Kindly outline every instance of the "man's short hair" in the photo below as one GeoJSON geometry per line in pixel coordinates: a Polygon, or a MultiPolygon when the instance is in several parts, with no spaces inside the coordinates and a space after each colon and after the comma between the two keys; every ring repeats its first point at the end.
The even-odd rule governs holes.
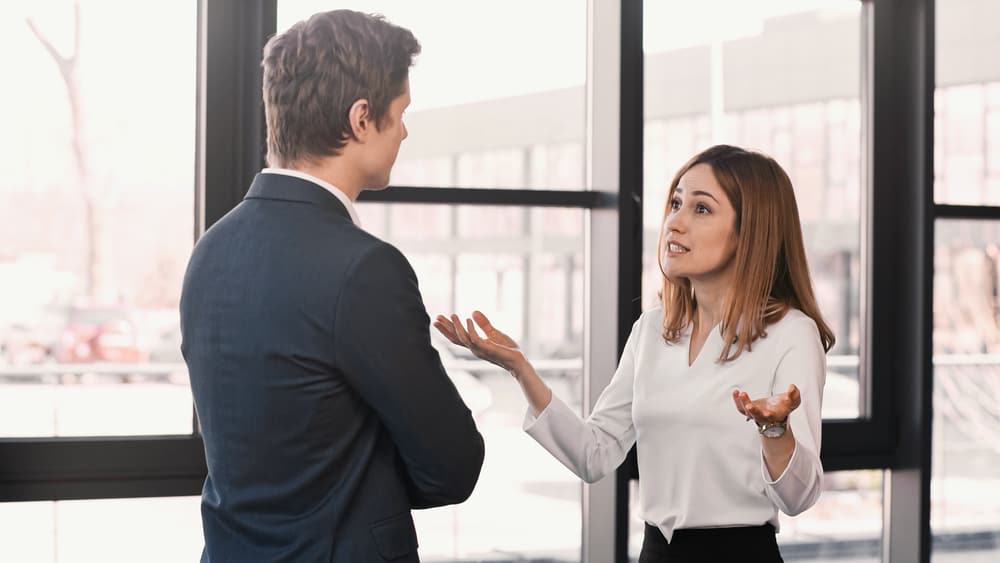
{"type": "Polygon", "coordinates": [[[413,59],[420,51],[420,44],[409,30],[392,24],[379,15],[371,15],[349,10],[336,10],[316,14],[270,39],[265,46],[263,60],[263,94],[267,126],[268,162],[270,166],[287,166],[293,163],[337,154],[354,135],[349,119],[349,109],[360,98],[369,102],[369,116],[378,128],[383,124],[391,101],[402,94],[413,59]]]}

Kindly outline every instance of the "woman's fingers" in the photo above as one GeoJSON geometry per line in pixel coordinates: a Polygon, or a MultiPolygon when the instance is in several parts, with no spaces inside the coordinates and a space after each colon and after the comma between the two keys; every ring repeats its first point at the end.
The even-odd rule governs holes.
{"type": "Polygon", "coordinates": [[[749,420],[751,418],[751,414],[747,408],[744,398],[745,393],[739,390],[740,389],[735,389],[732,394],[733,400],[738,412],[743,415],[749,420]]]}
{"type": "Polygon", "coordinates": [[[439,315],[432,324],[438,331],[454,344],[458,345],[462,345],[458,338],[451,321],[442,315],[439,315]]]}
{"type": "Polygon", "coordinates": [[[760,410],[756,404],[752,401],[747,393],[743,391],[741,398],[743,402],[745,411],[748,416],[755,419],[759,419],[762,414],[760,410]]]}
{"type": "Polygon", "coordinates": [[[742,403],[739,398],[740,392],[738,389],[734,389],[732,393],[732,398],[735,406],[738,411],[745,416],[746,416],[742,403]]]}
{"type": "Polygon", "coordinates": [[[796,409],[801,403],[801,395],[798,389],[794,384],[790,384],[787,393],[789,399],[790,405],[790,411],[796,409]]]}
{"type": "Polygon", "coordinates": [[[799,390],[793,385],[790,385],[786,393],[753,401],[746,392],[737,389],[733,391],[732,395],[734,403],[738,411],[749,419],[752,418],[759,423],[768,422],[773,422],[786,419],[790,412],[799,406],[801,400],[799,390]]]}
{"type": "Polygon", "coordinates": [[[491,331],[495,330],[488,318],[484,314],[477,310],[472,313],[472,317],[475,321],[486,334],[489,335],[491,331]]]}
{"type": "Polygon", "coordinates": [[[509,369],[517,359],[520,353],[515,343],[492,326],[487,318],[481,312],[477,311],[472,315],[475,319],[475,325],[472,319],[466,319],[464,323],[456,314],[446,317],[438,314],[432,325],[453,343],[468,348],[477,357],[491,362],[505,369],[509,369]],[[476,328],[477,323],[486,335],[481,336],[476,328]]]}
{"type": "Polygon", "coordinates": [[[793,383],[787,388],[786,392],[769,398],[765,405],[766,407],[768,418],[772,420],[783,420],[787,418],[791,412],[795,410],[801,403],[801,396],[799,391],[793,383]]]}
{"type": "Polygon", "coordinates": [[[462,343],[479,357],[483,357],[488,355],[487,345],[490,342],[481,338],[475,328],[471,319],[466,319],[464,326],[457,315],[452,315],[452,324],[462,343]]]}
{"type": "Polygon", "coordinates": [[[477,348],[477,349],[481,347],[482,340],[479,336],[471,319],[466,319],[466,328],[471,344],[477,348]]]}
{"type": "Polygon", "coordinates": [[[493,339],[496,337],[506,337],[502,332],[495,328],[489,320],[484,314],[477,310],[473,312],[472,317],[477,325],[483,330],[487,338],[493,339]]]}
{"type": "Polygon", "coordinates": [[[468,335],[463,327],[458,315],[452,314],[451,319],[452,326],[461,344],[471,348],[471,343],[468,335]]]}
{"type": "Polygon", "coordinates": [[[496,329],[485,315],[479,311],[474,311],[472,316],[478,326],[484,331],[486,338],[503,346],[512,347],[517,347],[517,343],[500,330],[496,329]]]}

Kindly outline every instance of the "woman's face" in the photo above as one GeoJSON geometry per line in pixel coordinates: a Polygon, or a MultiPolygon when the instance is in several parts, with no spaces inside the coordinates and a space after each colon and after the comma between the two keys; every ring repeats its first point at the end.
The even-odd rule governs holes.
{"type": "Polygon", "coordinates": [[[664,273],[671,279],[687,278],[694,282],[724,281],[731,277],[737,242],[735,230],[735,210],[716,178],[710,166],[703,163],[694,166],[682,176],[669,204],[671,210],[665,221],[661,260],[664,273]]]}

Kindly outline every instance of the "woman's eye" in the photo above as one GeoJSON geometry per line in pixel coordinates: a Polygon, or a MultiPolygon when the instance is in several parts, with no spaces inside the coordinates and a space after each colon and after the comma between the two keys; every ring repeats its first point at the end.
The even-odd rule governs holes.
{"type": "Polygon", "coordinates": [[[670,206],[672,210],[676,210],[680,208],[681,204],[679,200],[674,198],[671,202],[670,206]]]}
{"type": "Polygon", "coordinates": [[[704,214],[709,212],[710,210],[706,206],[702,204],[698,204],[696,207],[696,212],[699,213],[704,214]]]}

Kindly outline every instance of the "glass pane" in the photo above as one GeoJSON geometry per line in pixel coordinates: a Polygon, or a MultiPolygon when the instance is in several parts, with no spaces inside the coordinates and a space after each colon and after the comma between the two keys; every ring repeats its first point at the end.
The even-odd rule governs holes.
{"type": "Polygon", "coordinates": [[[1000,446],[1000,364],[1000,299],[1000,222],[937,221],[934,280],[934,369],[931,504],[931,526],[934,539],[932,550],[932,561],[995,561],[1000,559],[1000,446]]]}
{"type": "Polygon", "coordinates": [[[0,529],[4,530],[0,544],[0,560],[21,563],[133,563],[140,560],[146,563],[194,562],[199,560],[203,545],[200,511],[200,497],[174,497],[170,498],[123,499],[18,503],[0,503],[0,529]]]}
{"type": "Polygon", "coordinates": [[[148,21],[149,8],[133,1],[80,2],[78,25],[73,2],[7,2],[0,26],[0,50],[19,54],[7,62],[7,75],[17,76],[18,87],[0,89],[0,104],[9,109],[0,143],[0,166],[7,178],[0,186],[5,202],[0,213],[0,437],[161,434],[184,434],[192,432],[192,402],[176,334],[179,287],[193,242],[197,1],[160,5],[154,26],[120,25],[120,21],[148,21]],[[53,53],[65,58],[65,79],[53,53]],[[73,52],[76,33],[80,37],[75,57],[73,52]]]}
{"type": "Polygon", "coordinates": [[[982,55],[1000,52],[1000,36],[996,32],[995,22],[1000,20],[1000,3],[981,0],[951,0],[937,3],[935,16],[936,30],[936,71],[937,89],[935,97],[935,200],[941,204],[1000,205],[1000,82],[1000,57],[982,55]]]}
{"type": "Polygon", "coordinates": [[[795,189],[815,292],[826,320],[838,339],[828,356],[828,373],[823,412],[825,418],[855,418],[861,415],[859,385],[860,300],[861,122],[860,94],[861,54],[861,2],[822,0],[788,2],[723,0],[696,3],[673,1],[645,1],[645,170],[643,307],[656,307],[662,282],[656,258],[656,249],[670,183],[677,170],[690,158],[710,145],[724,143],[760,150],[775,158],[790,176],[795,189]],[[719,21],[718,13],[733,15],[719,21]]]}
{"type": "MultiPolygon", "coordinates": [[[[798,561],[814,563],[878,563],[881,559],[882,513],[882,472],[878,470],[829,472],[825,475],[824,490],[815,506],[794,518],[779,513],[780,530],[777,538],[782,557],[787,562],[798,561]]],[[[631,482],[629,532],[629,556],[631,561],[637,561],[641,550],[644,524],[641,515],[637,480],[631,482]]]]}
{"type": "MultiPolygon", "coordinates": [[[[409,259],[416,272],[429,315],[456,313],[467,318],[475,308],[485,313],[495,325],[516,340],[555,394],[582,412],[583,258],[584,211],[574,209],[384,204],[359,204],[358,209],[364,229],[398,246],[409,259]]],[[[469,500],[461,505],[414,512],[422,560],[437,561],[523,560],[572,561],[580,560],[581,482],[521,430],[527,402],[509,374],[435,335],[433,340],[450,375],[471,409],[487,444],[487,456],[478,485],[469,500]]]]}
{"type": "Polygon", "coordinates": [[[572,0],[533,1],[515,0],[498,4],[431,0],[416,2],[405,0],[357,0],[333,2],[318,0],[279,0],[277,30],[283,30],[317,12],[341,8],[384,14],[390,22],[411,29],[423,48],[410,74],[412,104],[405,115],[409,136],[401,146],[390,184],[411,186],[583,190],[584,186],[584,153],[587,4],[572,0]]]}

